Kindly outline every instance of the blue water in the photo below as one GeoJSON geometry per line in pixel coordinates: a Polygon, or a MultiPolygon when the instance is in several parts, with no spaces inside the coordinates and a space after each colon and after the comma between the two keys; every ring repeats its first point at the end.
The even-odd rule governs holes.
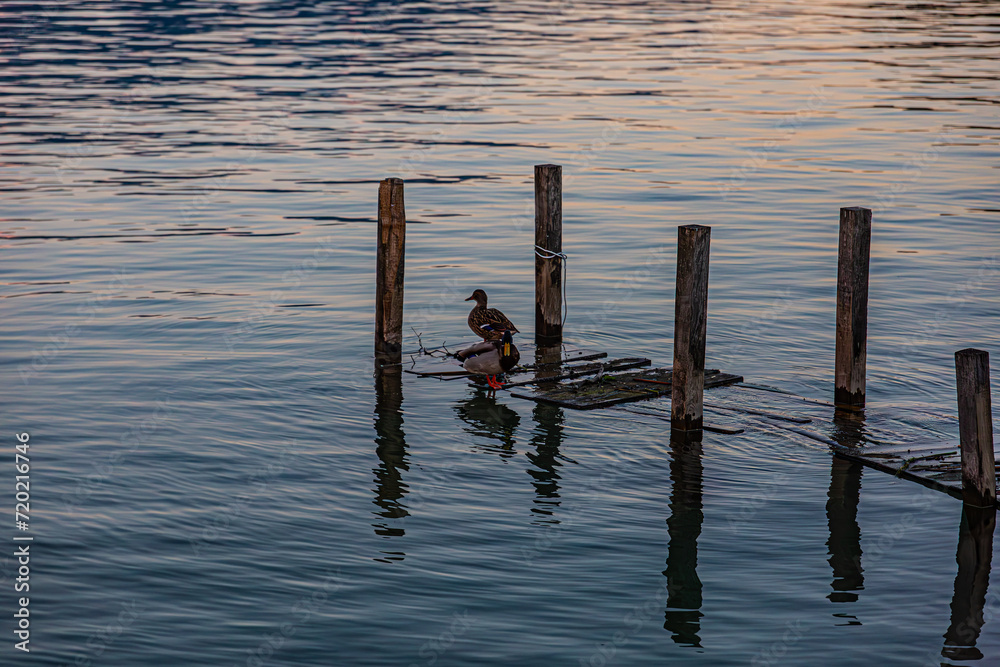
{"type": "MultiPolygon", "coordinates": [[[[955,445],[953,351],[972,345],[1000,355],[1000,259],[998,21],[994,3],[720,2],[157,2],[2,3],[0,67],[3,429],[9,461],[18,431],[31,433],[31,655],[13,649],[13,524],[5,538],[2,662],[53,665],[687,665],[994,664],[1000,661],[998,566],[994,564],[975,650],[943,658],[944,636],[968,592],[957,579],[961,504],[946,495],[832,459],[823,445],[755,419],[741,436],[707,434],[699,451],[672,446],[662,420],[617,411],[573,412],[405,374],[398,385],[373,378],[374,222],[378,180],[404,178],[407,214],[405,348],[468,341],[466,295],[482,286],[531,341],[533,314],[532,164],[563,164],[570,343],[670,365],[675,227],[692,223],[712,225],[708,365],[821,400],[831,398],[838,208],[858,204],[874,209],[868,378],[869,430],[882,438],[955,445]]],[[[758,391],[729,389],[712,401],[769,401],[758,391]]],[[[817,431],[832,431],[828,411],[803,403],[817,431]]]]}

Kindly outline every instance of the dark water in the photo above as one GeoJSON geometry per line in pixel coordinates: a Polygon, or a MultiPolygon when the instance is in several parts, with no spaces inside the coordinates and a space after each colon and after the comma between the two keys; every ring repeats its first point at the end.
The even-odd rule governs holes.
{"type": "MultiPolygon", "coordinates": [[[[482,393],[459,382],[376,382],[371,372],[376,182],[394,175],[407,180],[406,346],[467,340],[465,295],[482,286],[531,339],[532,164],[564,165],[569,342],[670,363],[675,226],[692,222],[713,225],[708,364],[812,397],[831,396],[837,208],[861,204],[874,209],[869,371],[869,432],[890,440],[955,443],[953,351],[972,345],[1000,354],[1000,261],[998,13],[996,2],[903,3],[401,2],[3,2],[0,76],[3,425],[10,459],[14,432],[31,432],[32,654],[24,657],[12,647],[14,561],[4,560],[4,661],[91,665],[696,665],[974,664],[1000,663],[998,568],[984,600],[958,565],[961,507],[953,498],[831,459],[822,445],[761,422],[741,436],[708,435],[700,448],[672,446],[660,420],[619,412],[576,413],[482,393]],[[977,639],[962,624],[979,605],[986,622],[977,639]]],[[[766,400],[727,389],[716,400],[766,400]]],[[[806,408],[831,432],[827,412],[806,408]]]]}

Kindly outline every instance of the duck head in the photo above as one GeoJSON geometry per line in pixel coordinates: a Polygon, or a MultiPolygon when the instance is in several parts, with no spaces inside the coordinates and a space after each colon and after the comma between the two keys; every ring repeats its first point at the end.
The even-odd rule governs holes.
{"type": "Polygon", "coordinates": [[[471,296],[464,300],[467,301],[476,301],[477,305],[485,307],[487,304],[487,296],[485,292],[481,289],[476,289],[471,296]]]}

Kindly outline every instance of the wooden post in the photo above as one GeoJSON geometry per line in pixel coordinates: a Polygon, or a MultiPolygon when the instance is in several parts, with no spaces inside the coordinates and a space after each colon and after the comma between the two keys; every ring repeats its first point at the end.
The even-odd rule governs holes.
{"type": "Polygon", "coordinates": [[[841,208],[840,221],[835,367],[835,404],[839,407],[850,409],[863,409],[865,404],[866,351],[871,224],[871,210],[859,207],[841,208]]]}
{"type": "Polygon", "coordinates": [[[401,362],[405,241],[405,220],[403,180],[396,178],[389,178],[380,182],[378,203],[375,338],[375,355],[378,366],[401,362]]]}
{"type": "MultiPolygon", "coordinates": [[[[536,247],[535,260],[535,343],[540,346],[560,343],[562,338],[562,259],[558,257],[542,257],[536,247]]],[[[541,255],[562,252],[562,166],[545,164],[534,166],[535,198],[535,245],[542,249],[541,255]]]]}
{"type": "Polygon", "coordinates": [[[698,225],[687,225],[678,227],[678,237],[674,337],[674,356],[672,378],[672,407],[671,424],[674,431],[701,431],[703,424],[703,399],[706,335],[710,237],[711,227],[698,225]]]}
{"type": "Polygon", "coordinates": [[[964,503],[976,507],[993,507],[996,502],[995,462],[989,379],[989,357],[988,352],[969,348],[955,352],[959,425],[961,448],[964,503]]]}

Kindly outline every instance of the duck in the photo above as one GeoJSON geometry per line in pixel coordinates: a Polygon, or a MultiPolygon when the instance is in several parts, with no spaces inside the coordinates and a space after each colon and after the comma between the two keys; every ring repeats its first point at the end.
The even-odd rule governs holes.
{"type": "Polygon", "coordinates": [[[512,334],[520,332],[503,313],[497,309],[487,307],[487,295],[483,289],[477,289],[464,301],[475,301],[476,305],[468,315],[468,324],[471,330],[486,341],[500,340],[503,336],[504,332],[508,331],[512,334]]]}
{"type": "Polygon", "coordinates": [[[513,342],[511,330],[503,330],[500,340],[490,340],[477,343],[456,353],[455,356],[461,361],[465,370],[478,375],[486,375],[488,384],[491,389],[501,389],[504,385],[496,380],[497,375],[505,373],[517,365],[520,359],[520,354],[513,342]]]}

